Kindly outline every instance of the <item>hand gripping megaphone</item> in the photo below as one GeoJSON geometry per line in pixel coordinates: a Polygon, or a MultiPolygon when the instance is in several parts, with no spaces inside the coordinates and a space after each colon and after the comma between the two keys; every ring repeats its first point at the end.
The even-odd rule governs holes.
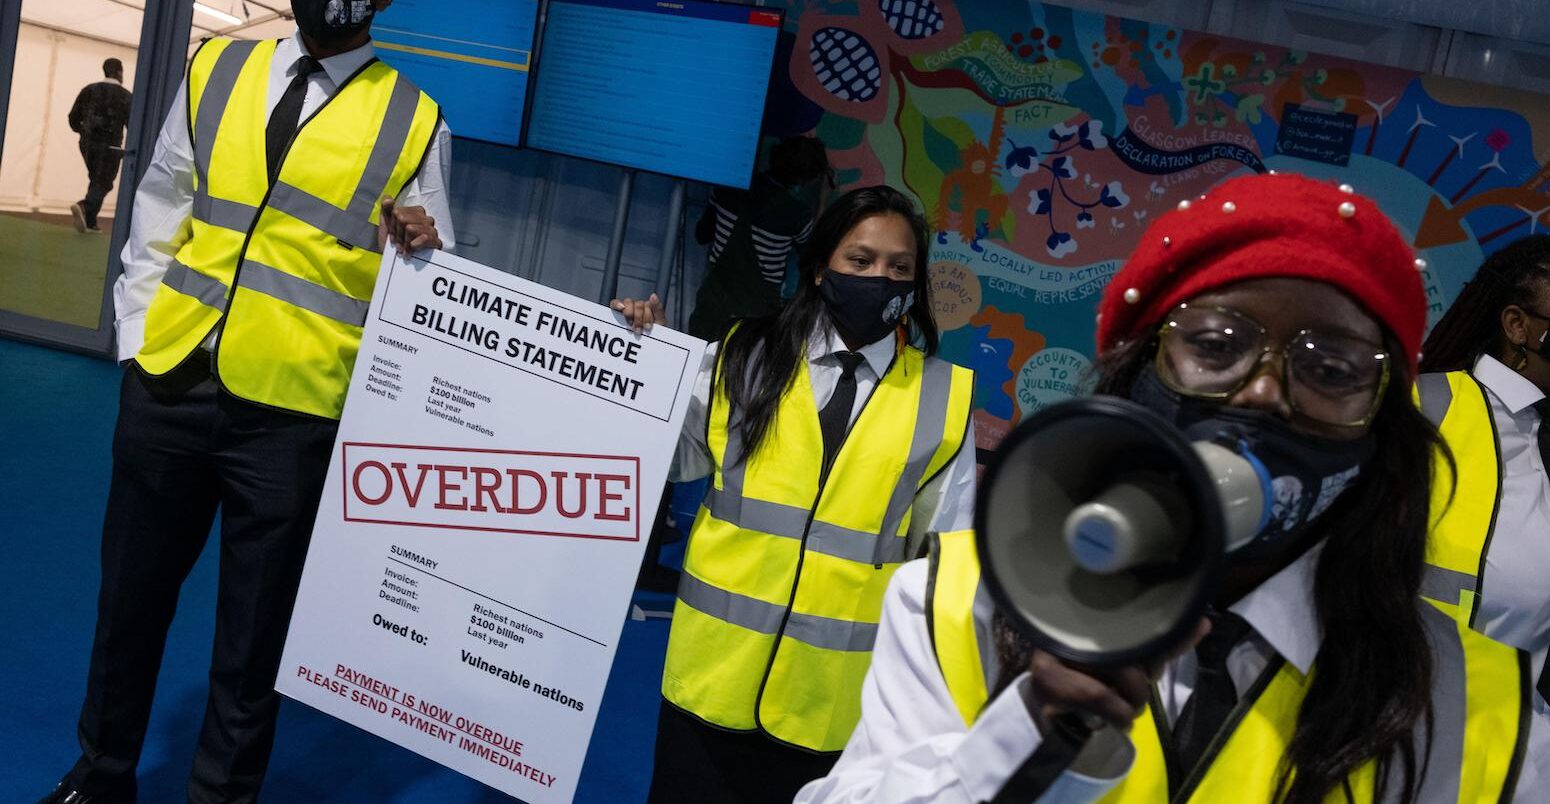
{"type": "Polygon", "coordinates": [[[996,602],[1033,644],[1065,660],[1096,666],[1131,664],[1154,659],[1180,643],[1192,631],[1216,591],[1227,552],[1251,540],[1264,528],[1274,499],[1267,470],[1240,445],[1188,440],[1170,423],[1138,404],[1114,397],[1098,396],[1054,405],[1029,418],[1005,439],[979,485],[976,515],[976,538],[983,576],[996,602]]]}

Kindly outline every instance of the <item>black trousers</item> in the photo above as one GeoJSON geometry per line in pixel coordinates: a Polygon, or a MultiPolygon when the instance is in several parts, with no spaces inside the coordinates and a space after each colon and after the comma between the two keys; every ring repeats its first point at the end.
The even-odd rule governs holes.
{"type": "Polygon", "coordinates": [[[118,173],[123,154],[122,149],[105,142],[82,139],[79,144],[80,152],[87,168],[89,184],[85,197],[81,201],[87,225],[94,228],[98,225],[98,216],[105,198],[112,188],[118,173]]]}
{"type": "Polygon", "coordinates": [[[255,802],[271,751],[279,700],[273,684],[338,423],[280,412],[238,400],[218,388],[208,373],[209,356],[200,354],[164,378],[149,378],[132,367],[125,371],[113,451],[113,470],[102,540],[102,582],[86,695],[77,732],[83,753],[67,779],[84,793],[131,796],[166,638],[182,584],[204,546],[217,509],[222,512],[216,618],[209,695],[188,790],[191,802],[255,802]]]}
{"type": "Polygon", "coordinates": [[[790,804],[801,787],[810,781],[826,776],[837,760],[838,753],[819,754],[781,743],[760,732],[733,732],[710,725],[664,700],[661,707],[649,804],[790,804]]]}

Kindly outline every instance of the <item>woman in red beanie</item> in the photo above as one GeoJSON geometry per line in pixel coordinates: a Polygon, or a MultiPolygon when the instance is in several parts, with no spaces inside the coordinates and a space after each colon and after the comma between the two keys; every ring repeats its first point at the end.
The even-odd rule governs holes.
{"type": "Polygon", "coordinates": [[[1349,188],[1293,176],[1262,175],[1236,179],[1160,218],[1102,297],[1099,324],[1098,393],[1129,397],[1192,435],[1232,428],[1267,465],[1277,503],[1259,537],[1230,554],[1224,583],[1208,617],[1176,655],[1152,665],[1103,670],[1070,665],[1032,646],[994,609],[964,533],[942,534],[931,559],[907,564],[893,578],[863,695],[863,718],[832,774],[803,788],[797,802],[1141,802],[1507,801],[1539,779],[1528,679],[1523,655],[1475,634],[1420,599],[1436,431],[1417,410],[1410,395],[1427,311],[1416,258],[1381,210],[1349,188]],[[1043,766],[1036,749],[1074,716],[1099,727],[1067,768],[1043,766]]]}

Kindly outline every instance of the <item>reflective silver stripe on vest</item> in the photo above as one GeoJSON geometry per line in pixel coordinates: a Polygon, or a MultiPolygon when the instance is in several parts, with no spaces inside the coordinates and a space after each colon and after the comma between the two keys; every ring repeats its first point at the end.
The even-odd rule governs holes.
{"type": "Polygon", "coordinates": [[[681,576],[677,597],[687,605],[714,618],[760,633],[774,635],[779,628],[785,611],[783,607],[716,587],[685,571],[681,576]]]}
{"type": "Polygon", "coordinates": [[[193,216],[206,224],[245,232],[251,225],[256,208],[210,197],[208,176],[213,147],[221,122],[243,66],[259,42],[255,41],[231,42],[220,54],[205,84],[195,116],[193,130],[193,144],[197,182],[193,204],[193,216]],[[244,219],[242,210],[247,210],[244,219]]]}
{"type": "MultiPolygon", "coordinates": [[[[683,572],[677,595],[683,603],[713,618],[763,634],[774,635],[779,629],[786,611],[784,607],[722,589],[697,578],[689,572],[683,572]]],[[[792,612],[783,635],[819,648],[848,651],[869,651],[875,642],[878,624],[861,623],[792,612]]]]}
{"type": "Polygon", "coordinates": [[[339,322],[356,326],[364,326],[369,308],[369,301],[360,300],[252,260],[245,260],[242,267],[241,287],[262,293],[339,322]]]}
{"type": "Polygon", "coordinates": [[[278,182],[269,196],[268,206],[300,220],[334,237],[342,243],[377,251],[378,230],[367,218],[339,208],[301,189],[283,182],[278,182]]]}
{"type": "MultiPolygon", "coordinates": [[[[917,414],[906,466],[889,502],[883,522],[882,535],[893,537],[898,542],[897,549],[902,561],[905,538],[896,536],[924,479],[932,458],[942,442],[945,434],[946,416],[952,384],[952,364],[932,357],[926,357],[917,414]]],[[[884,559],[880,557],[873,563],[881,563],[884,559]]]]}
{"type": "Polygon", "coordinates": [[[799,540],[807,528],[807,550],[866,564],[902,563],[906,558],[906,538],[896,535],[944,433],[946,412],[951,386],[952,365],[944,361],[927,359],[916,421],[907,464],[890,498],[880,533],[859,531],[814,519],[809,527],[809,509],[750,498],[743,495],[747,461],[741,461],[742,447],[738,428],[729,425],[723,463],[737,461],[723,469],[723,489],[709,488],[705,500],[705,506],[715,518],[741,528],[799,540]]]}
{"type": "MultiPolygon", "coordinates": [[[[1433,650],[1434,663],[1431,693],[1433,732],[1424,762],[1425,776],[1420,782],[1416,804],[1457,804],[1459,796],[1468,708],[1466,665],[1467,658],[1454,620],[1430,606],[1421,605],[1421,613],[1433,650]]],[[[1394,762],[1391,768],[1385,801],[1397,802],[1403,787],[1401,776],[1402,763],[1394,762]]],[[[1417,746],[1427,746],[1424,720],[1416,725],[1415,740],[1417,746]]]]}
{"type": "Polygon", "coordinates": [[[878,629],[878,624],[842,620],[793,612],[788,620],[784,636],[818,648],[839,651],[869,652],[875,643],[878,629]]]}
{"type": "Polygon", "coordinates": [[[1451,405],[1452,397],[1452,389],[1446,373],[1429,373],[1420,375],[1416,380],[1421,412],[1435,426],[1440,428],[1451,405]]]}
{"type": "Polygon", "coordinates": [[[1450,605],[1459,605],[1463,593],[1476,591],[1478,579],[1475,575],[1439,567],[1427,563],[1424,568],[1424,572],[1420,592],[1423,597],[1450,605]]]}
{"type": "MultiPolygon", "coordinates": [[[[739,496],[725,491],[712,488],[707,491],[704,505],[714,517],[740,528],[797,540],[801,539],[810,515],[809,509],[739,496]]],[[[845,528],[815,520],[808,530],[807,550],[861,563],[901,563],[904,556],[903,539],[896,537],[881,537],[877,534],[845,528]]]]}
{"type": "Polygon", "coordinates": [[[418,106],[420,91],[400,73],[396,79],[382,123],[358,184],[347,207],[342,209],[301,189],[283,182],[277,182],[270,195],[268,205],[333,236],[342,243],[376,252],[379,251],[377,227],[370,223],[370,217],[379,200],[385,195],[389,180],[409,137],[418,106]]]}
{"type": "Polygon", "coordinates": [[[256,207],[224,199],[215,198],[203,192],[197,192],[193,202],[192,216],[196,219],[207,224],[245,233],[251,226],[258,211],[256,207]]]}
{"type": "Polygon", "coordinates": [[[712,516],[741,528],[800,540],[810,512],[803,508],[739,496],[733,492],[709,488],[704,503],[712,516]]]}
{"type": "Polygon", "coordinates": [[[194,298],[206,306],[223,309],[228,290],[228,286],[218,280],[200,273],[174,259],[169,265],[162,279],[162,284],[177,292],[194,298]]]}

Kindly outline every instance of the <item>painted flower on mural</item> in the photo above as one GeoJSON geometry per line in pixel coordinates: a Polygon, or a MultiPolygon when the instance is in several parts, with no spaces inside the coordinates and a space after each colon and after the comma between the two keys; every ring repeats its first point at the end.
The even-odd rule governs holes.
{"type": "Polygon", "coordinates": [[[1116,180],[1108,182],[1103,188],[1100,193],[1099,203],[1107,207],[1115,209],[1123,208],[1129,204],[1129,196],[1124,192],[1122,183],[1116,180]]]}
{"type": "MultiPolygon", "coordinates": [[[[1069,152],[1075,149],[1098,150],[1108,148],[1109,140],[1102,134],[1102,121],[1089,120],[1078,124],[1057,124],[1049,130],[1048,135],[1054,146],[1036,165],[1044,169],[1049,177],[1048,184],[1030,190],[1027,210],[1032,216],[1044,218],[1050,231],[1045,240],[1046,251],[1053,257],[1064,257],[1077,251],[1080,243],[1071,231],[1096,228],[1096,209],[1119,210],[1129,206],[1130,198],[1120,181],[1111,181],[1100,186],[1087,174],[1079,181],[1076,162],[1069,152]],[[1076,194],[1086,196],[1094,186],[1099,188],[1097,198],[1088,200],[1076,194]]],[[[1036,172],[1037,168],[1025,170],[1024,174],[1036,172]]]]}
{"type": "Polygon", "coordinates": [[[1032,214],[1038,216],[1046,215],[1051,211],[1052,205],[1052,191],[1048,188],[1041,188],[1036,190],[1031,195],[1031,199],[1027,210],[1032,214]]]}
{"type": "Polygon", "coordinates": [[[1009,138],[1008,143],[1013,147],[1003,162],[1009,176],[1019,179],[1023,176],[1037,171],[1039,167],[1039,153],[1036,148],[1020,146],[1009,138]]]}
{"type": "Polygon", "coordinates": [[[1070,233],[1052,230],[1046,241],[1046,247],[1050,255],[1057,258],[1063,257],[1076,251],[1078,246],[1077,242],[1070,233]]]}
{"type": "Polygon", "coordinates": [[[1074,179],[1076,175],[1075,163],[1070,157],[1064,156],[1054,157],[1048,167],[1052,175],[1060,179],[1074,179]]]}
{"type": "Polygon", "coordinates": [[[1092,119],[1083,122],[1078,125],[1063,123],[1054,126],[1049,133],[1050,138],[1058,145],[1067,143],[1075,140],[1078,147],[1087,150],[1094,150],[1106,148],[1109,140],[1102,134],[1103,120],[1092,119]]]}

